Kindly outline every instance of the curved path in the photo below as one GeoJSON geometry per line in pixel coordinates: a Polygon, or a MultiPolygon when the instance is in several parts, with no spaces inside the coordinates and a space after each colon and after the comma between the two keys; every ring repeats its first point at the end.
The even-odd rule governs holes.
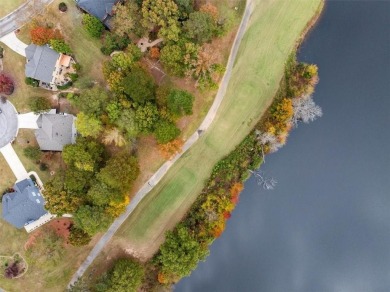
{"type": "Polygon", "coordinates": [[[55,0],[27,0],[27,1],[11,13],[0,19],[0,38],[12,32],[21,27],[32,18],[36,14],[44,9],[43,8],[55,0]]]}
{"type": "Polygon", "coordinates": [[[197,141],[202,133],[207,130],[213,121],[220,105],[224,97],[231,74],[235,59],[242,39],[249,21],[252,10],[252,0],[247,0],[245,11],[243,16],[231,50],[225,73],[221,82],[215,99],[209,111],[198,130],[187,140],[183,147],[183,151],[175,156],[172,160],[165,162],[157,171],[143,186],[136,194],[122,215],[116,219],[104,235],[100,239],[91,251],[90,253],[73,276],[69,284],[69,286],[73,285],[85,272],[123,223],[135,209],[140,202],[153,188],[162,178],[176,161],[197,141]]]}

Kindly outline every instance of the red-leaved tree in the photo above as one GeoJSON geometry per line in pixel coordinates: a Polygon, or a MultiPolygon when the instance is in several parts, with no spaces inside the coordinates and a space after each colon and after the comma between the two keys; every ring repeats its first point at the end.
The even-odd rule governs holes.
{"type": "Polygon", "coordinates": [[[0,93],[3,93],[9,95],[13,93],[14,89],[14,84],[11,78],[3,74],[0,74],[0,93]]]}
{"type": "Polygon", "coordinates": [[[47,44],[51,40],[55,39],[56,40],[62,40],[63,38],[59,30],[58,29],[54,29],[38,26],[30,30],[30,35],[32,43],[36,44],[37,45],[43,45],[47,44]]]}

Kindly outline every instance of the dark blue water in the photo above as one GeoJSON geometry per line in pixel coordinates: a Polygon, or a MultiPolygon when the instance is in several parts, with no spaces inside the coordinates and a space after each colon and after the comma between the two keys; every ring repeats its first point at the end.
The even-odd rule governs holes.
{"type": "Polygon", "coordinates": [[[253,179],[249,180],[224,234],[211,246],[211,253],[206,262],[200,264],[190,277],[182,280],[176,287],[175,291],[300,291],[316,292],[341,291],[390,291],[390,1],[329,1],[318,24],[305,41],[299,53],[299,60],[319,64],[320,82],[314,95],[315,100],[323,109],[325,116],[309,125],[301,125],[293,131],[285,148],[267,158],[263,169],[279,181],[275,191],[264,191],[258,187],[253,179]]]}

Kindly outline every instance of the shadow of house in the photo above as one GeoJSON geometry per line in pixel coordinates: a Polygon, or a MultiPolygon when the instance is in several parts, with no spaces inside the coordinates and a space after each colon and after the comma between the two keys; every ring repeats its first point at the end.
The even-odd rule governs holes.
{"type": "Polygon", "coordinates": [[[25,68],[25,76],[39,81],[40,86],[46,89],[53,90],[57,90],[57,86],[64,86],[72,80],[68,76],[68,74],[77,72],[73,67],[75,63],[74,59],[71,57],[55,51],[48,46],[39,46],[31,44],[25,49],[27,62],[25,68]]]}
{"type": "Polygon", "coordinates": [[[41,114],[37,121],[38,129],[34,132],[38,143],[41,150],[46,151],[62,151],[64,146],[70,144],[74,144],[76,140],[77,132],[75,126],[75,117],[70,114],[57,114],[51,112],[47,113],[41,114]]]}
{"type": "Polygon", "coordinates": [[[97,18],[109,29],[111,28],[111,19],[113,15],[113,8],[117,3],[122,2],[124,1],[122,0],[75,0],[77,6],[83,11],[97,18]]]}
{"type": "Polygon", "coordinates": [[[33,225],[43,217],[47,217],[49,213],[44,208],[45,201],[40,192],[31,179],[25,179],[14,184],[14,192],[5,194],[2,198],[2,216],[4,220],[19,229],[25,227],[26,231],[30,230],[29,225],[33,225]]]}

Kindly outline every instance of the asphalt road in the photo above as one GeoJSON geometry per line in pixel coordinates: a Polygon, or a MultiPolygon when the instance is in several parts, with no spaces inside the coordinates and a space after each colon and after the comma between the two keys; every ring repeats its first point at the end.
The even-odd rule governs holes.
{"type": "Polygon", "coordinates": [[[21,27],[32,18],[36,14],[44,9],[44,7],[51,3],[54,0],[28,0],[15,10],[1,19],[0,20],[0,38],[12,32],[21,27]]]}
{"type": "Polygon", "coordinates": [[[127,207],[125,212],[121,216],[117,218],[98,242],[73,276],[69,284],[69,286],[73,284],[81,277],[88,268],[124,222],[134,210],[140,202],[153,188],[162,178],[176,161],[198,140],[200,135],[209,128],[214,119],[226,92],[227,86],[230,79],[233,66],[243,36],[250,18],[253,6],[252,0],[248,0],[246,6],[244,14],[234,42],[231,51],[224,76],[220,84],[219,89],[212,105],[209,111],[198,130],[187,140],[183,147],[183,151],[177,155],[171,160],[163,164],[160,168],[138,192],[127,207]]]}

